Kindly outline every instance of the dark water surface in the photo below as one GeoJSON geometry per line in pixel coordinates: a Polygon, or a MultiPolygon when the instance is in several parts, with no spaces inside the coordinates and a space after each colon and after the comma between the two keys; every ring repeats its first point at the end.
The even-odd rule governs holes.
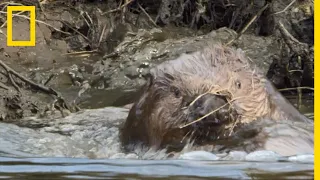
{"type": "Polygon", "coordinates": [[[0,157],[0,178],[17,179],[105,179],[313,179],[313,164],[302,164],[283,162],[278,162],[274,163],[268,162],[237,162],[215,161],[201,161],[179,160],[115,160],[99,159],[99,160],[75,158],[20,158],[0,157]]]}

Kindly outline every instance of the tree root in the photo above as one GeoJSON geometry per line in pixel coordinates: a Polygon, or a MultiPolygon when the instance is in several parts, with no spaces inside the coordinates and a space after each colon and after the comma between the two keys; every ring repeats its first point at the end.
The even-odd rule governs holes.
{"type": "Polygon", "coordinates": [[[305,75],[313,78],[313,54],[311,49],[310,49],[308,44],[304,43],[303,43],[299,41],[291,35],[281,22],[280,20],[278,23],[278,28],[284,40],[284,41],[291,51],[297,55],[298,56],[300,56],[305,66],[304,67],[303,72],[305,75]]]}
{"type": "MultiPolygon", "coordinates": [[[[299,86],[301,86],[301,82],[303,82],[305,77],[306,78],[313,79],[313,55],[311,49],[310,49],[308,44],[300,42],[289,33],[289,32],[284,26],[280,20],[278,23],[278,28],[282,36],[285,43],[288,47],[292,53],[298,57],[298,63],[299,63],[301,67],[303,67],[302,72],[302,77],[303,77],[300,83],[299,82],[299,86]],[[303,66],[301,66],[302,62],[303,66]]],[[[288,88],[285,90],[291,90],[296,89],[298,94],[298,108],[299,110],[301,105],[302,99],[302,90],[304,89],[313,90],[313,88],[309,87],[308,88],[302,87],[298,87],[296,88],[288,88]]],[[[290,77],[291,72],[287,69],[288,76],[290,77]]]]}

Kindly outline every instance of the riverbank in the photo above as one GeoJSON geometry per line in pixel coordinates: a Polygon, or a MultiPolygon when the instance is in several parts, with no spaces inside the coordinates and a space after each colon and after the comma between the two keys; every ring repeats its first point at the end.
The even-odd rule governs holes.
{"type": "MultiPolygon", "coordinates": [[[[313,18],[312,3],[295,3],[289,7],[289,1],[274,1],[270,4],[263,2],[251,5],[232,2],[225,4],[199,4],[198,11],[193,11],[197,18],[191,21],[185,20],[193,14],[183,13],[191,7],[186,0],[183,10],[176,5],[165,1],[151,5],[148,0],[130,1],[119,6],[119,1],[104,1],[30,1],[18,0],[13,3],[8,1],[1,3],[2,10],[0,41],[0,60],[7,66],[38,86],[33,85],[11,73],[6,73],[7,69],[2,66],[1,83],[1,88],[5,90],[0,92],[4,99],[0,100],[0,118],[5,121],[19,120],[24,117],[38,115],[45,116],[58,110],[57,116],[63,112],[62,117],[81,108],[96,108],[111,105],[121,106],[132,102],[137,90],[145,81],[144,77],[148,74],[148,70],[159,63],[176,57],[182,53],[191,52],[209,42],[219,42],[243,49],[246,53],[266,74],[271,81],[279,88],[283,89],[304,86],[313,88],[313,18]],[[36,41],[36,47],[6,47],[6,18],[5,10],[8,5],[36,5],[37,22],[36,41]],[[121,89],[122,95],[108,103],[107,97],[97,105],[89,102],[96,96],[107,96],[108,92],[121,89]],[[294,45],[294,40],[286,34],[285,29],[300,42],[295,50],[289,45],[294,45]],[[224,14],[227,20],[211,22],[208,14],[216,13],[216,17],[212,16],[211,20],[218,19],[224,14]],[[229,13],[246,7],[248,11],[242,11],[237,17],[229,13]],[[181,19],[174,13],[179,8],[181,19]],[[200,13],[201,6],[206,9],[205,13],[200,13]],[[253,24],[245,23],[256,18],[253,24]],[[307,54],[303,54],[301,50],[306,50],[307,54]],[[215,11],[219,6],[220,12],[215,11]]],[[[14,14],[13,21],[13,37],[20,39],[28,39],[29,23],[27,19],[28,13],[14,14]]],[[[296,90],[283,92],[296,95],[296,90]]],[[[311,97],[313,91],[306,91],[311,97]]]]}

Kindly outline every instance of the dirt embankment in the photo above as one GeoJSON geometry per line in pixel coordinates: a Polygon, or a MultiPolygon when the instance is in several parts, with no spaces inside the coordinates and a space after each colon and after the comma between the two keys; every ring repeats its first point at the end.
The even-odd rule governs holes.
{"type": "MultiPolygon", "coordinates": [[[[181,53],[194,51],[202,44],[212,41],[217,41],[244,49],[251,59],[261,67],[272,81],[279,88],[290,88],[304,86],[313,87],[313,1],[302,1],[277,0],[265,1],[239,1],[235,0],[225,1],[212,1],[164,0],[160,1],[148,0],[105,1],[97,0],[67,0],[55,1],[47,0],[41,1],[17,0],[13,2],[5,1],[0,3],[0,96],[0,120],[10,121],[38,114],[47,115],[58,110],[62,112],[75,111],[80,107],[85,108],[90,107],[87,102],[94,97],[108,96],[106,89],[135,89],[144,83],[144,78],[148,73],[148,69],[161,62],[176,57],[181,53]],[[6,19],[6,8],[10,5],[36,5],[36,47],[8,47],[6,43],[7,26],[6,19]]],[[[29,40],[29,27],[28,12],[14,12],[13,19],[13,40],[29,40]]],[[[131,98],[121,99],[121,95],[117,95],[123,103],[109,103],[111,105],[120,105],[130,102],[131,98]]]]}

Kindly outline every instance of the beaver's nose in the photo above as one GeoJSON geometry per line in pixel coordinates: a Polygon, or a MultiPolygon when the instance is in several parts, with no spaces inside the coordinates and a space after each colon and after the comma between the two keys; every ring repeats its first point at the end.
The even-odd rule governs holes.
{"type": "Polygon", "coordinates": [[[203,115],[207,115],[207,114],[219,109],[227,103],[227,101],[222,97],[217,95],[211,94],[207,94],[205,95],[199,99],[199,103],[197,103],[199,108],[199,114],[203,115]]]}
{"type": "Polygon", "coordinates": [[[189,119],[191,119],[195,120],[201,118],[202,118],[202,123],[220,123],[228,112],[229,111],[225,108],[229,108],[226,105],[227,101],[221,96],[213,94],[206,94],[196,100],[196,102],[190,105],[188,109],[189,111],[189,119]]]}

